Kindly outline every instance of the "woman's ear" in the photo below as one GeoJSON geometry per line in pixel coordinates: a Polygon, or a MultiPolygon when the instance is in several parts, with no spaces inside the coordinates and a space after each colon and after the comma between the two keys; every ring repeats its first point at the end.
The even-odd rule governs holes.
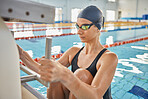
{"type": "Polygon", "coordinates": [[[100,34],[100,30],[97,28],[98,33],[100,34]]]}
{"type": "Polygon", "coordinates": [[[99,28],[98,31],[99,32],[100,32],[99,28]]]}
{"type": "Polygon", "coordinates": [[[99,37],[101,34],[101,33],[99,29],[98,30],[99,37]]]}
{"type": "Polygon", "coordinates": [[[98,28],[98,27],[95,26],[96,29],[99,33],[100,31],[98,28]]]}

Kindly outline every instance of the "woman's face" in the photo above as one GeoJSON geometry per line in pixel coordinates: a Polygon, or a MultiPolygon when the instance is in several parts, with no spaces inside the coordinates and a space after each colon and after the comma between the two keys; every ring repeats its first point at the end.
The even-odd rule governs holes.
{"type": "MultiPolygon", "coordinates": [[[[87,43],[95,39],[96,37],[97,39],[99,35],[98,31],[99,33],[99,29],[94,25],[92,25],[88,30],[84,30],[80,28],[78,30],[77,33],[78,34],[80,38],[83,43],[87,43]]],[[[77,21],[77,25],[80,27],[83,25],[88,24],[92,24],[92,22],[86,19],[82,18],[78,18],[77,21]]]]}

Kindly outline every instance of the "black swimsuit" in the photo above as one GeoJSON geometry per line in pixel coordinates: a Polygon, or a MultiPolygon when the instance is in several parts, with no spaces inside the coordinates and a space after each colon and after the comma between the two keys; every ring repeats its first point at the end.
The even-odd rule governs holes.
{"type": "MultiPolygon", "coordinates": [[[[94,78],[95,76],[95,75],[97,72],[96,65],[99,59],[102,55],[107,49],[104,48],[97,56],[88,68],[85,69],[87,70],[91,73],[94,78]]],[[[74,57],[71,63],[72,67],[72,72],[74,72],[78,69],[81,68],[77,65],[78,57],[80,53],[84,47],[82,47],[79,51],[74,57]]],[[[111,85],[106,92],[103,97],[103,99],[112,99],[111,96],[111,85]]]]}

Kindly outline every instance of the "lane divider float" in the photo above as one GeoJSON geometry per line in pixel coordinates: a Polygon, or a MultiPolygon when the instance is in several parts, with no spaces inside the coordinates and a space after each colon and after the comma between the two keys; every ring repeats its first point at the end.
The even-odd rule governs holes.
{"type": "Polygon", "coordinates": [[[24,37],[18,37],[14,39],[16,40],[27,39],[25,40],[30,39],[37,38],[50,37],[54,37],[63,36],[72,35],[76,35],[78,33],[65,33],[67,34],[54,35],[44,35],[36,36],[24,37]]]}
{"type": "MultiPolygon", "coordinates": [[[[148,37],[143,37],[145,38],[141,38],[130,40],[119,42],[115,42],[114,44],[104,45],[102,45],[106,48],[108,48],[122,45],[130,43],[132,43],[144,40],[148,40],[148,37]]],[[[65,53],[60,53],[62,54],[52,55],[53,60],[54,59],[58,59],[65,53]]],[[[34,61],[39,62],[40,60],[40,58],[35,58],[34,61]]],[[[22,62],[19,63],[25,66],[26,65],[22,62]]]]}

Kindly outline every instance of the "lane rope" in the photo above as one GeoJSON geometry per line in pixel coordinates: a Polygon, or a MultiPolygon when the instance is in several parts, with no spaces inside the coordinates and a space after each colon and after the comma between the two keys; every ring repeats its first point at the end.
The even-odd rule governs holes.
{"type": "MultiPolygon", "coordinates": [[[[112,44],[106,45],[102,45],[106,48],[108,48],[122,45],[136,42],[146,40],[148,40],[148,37],[144,37],[142,38],[141,38],[130,40],[118,42],[116,42],[112,44]]],[[[59,53],[61,54],[53,55],[52,56],[53,59],[58,59],[65,53],[59,53]]],[[[40,60],[40,58],[35,58],[34,61],[39,62],[40,60]]],[[[22,62],[19,63],[25,66],[26,65],[22,62]]]]}

